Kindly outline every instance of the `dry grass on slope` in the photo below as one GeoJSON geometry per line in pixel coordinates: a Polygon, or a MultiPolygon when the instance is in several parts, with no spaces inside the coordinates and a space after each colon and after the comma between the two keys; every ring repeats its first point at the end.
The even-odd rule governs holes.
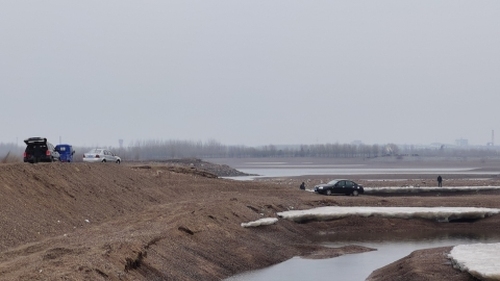
{"type": "Polygon", "coordinates": [[[0,163],[15,163],[22,162],[22,161],[21,157],[11,154],[10,150],[5,156],[1,158],[0,163]]]}

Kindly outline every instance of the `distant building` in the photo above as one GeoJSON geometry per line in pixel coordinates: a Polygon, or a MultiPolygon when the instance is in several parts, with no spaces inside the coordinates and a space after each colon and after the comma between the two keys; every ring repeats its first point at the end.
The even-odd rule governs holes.
{"type": "Polygon", "coordinates": [[[455,140],[455,145],[460,146],[468,146],[468,140],[466,139],[460,138],[462,139],[459,139],[455,140]]]}
{"type": "Polygon", "coordinates": [[[489,142],[488,141],[487,146],[494,146],[494,130],[492,130],[491,141],[492,142],[489,142]]]}

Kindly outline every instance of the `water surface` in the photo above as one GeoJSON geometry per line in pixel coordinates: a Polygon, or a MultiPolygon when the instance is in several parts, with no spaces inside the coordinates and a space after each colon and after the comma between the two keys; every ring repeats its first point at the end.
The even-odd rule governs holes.
{"type": "Polygon", "coordinates": [[[419,240],[366,242],[327,243],[326,246],[335,247],[339,247],[349,245],[358,245],[376,249],[376,251],[354,254],[350,254],[328,259],[307,259],[296,257],[276,265],[263,269],[251,271],[225,279],[225,281],[280,281],[284,280],[291,281],[313,280],[318,281],[357,281],[364,280],[375,270],[391,263],[408,255],[415,250],[475,243],[495,243],[500,241],[500,237],[492,237],[494,238],[472,236],[454,237],[445,236],[440,238],[419,240]]]}

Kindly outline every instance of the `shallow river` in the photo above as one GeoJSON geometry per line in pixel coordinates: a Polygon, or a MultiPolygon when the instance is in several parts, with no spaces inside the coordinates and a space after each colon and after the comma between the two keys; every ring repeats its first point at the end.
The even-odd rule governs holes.
{"type": "Polygon", "coordinates": [[[331,167],[327,168],[308,168],[304,167],[290,168],[263,167],[257,168],[252,168],[244,167],[235,169],[248,174],[257,175],[255,176],[235,177],[231,177],[231,179],[240,180],[249,180],[266,177],[288,177],[310,175],[390,175],[399,174],[401,175],[408,174],[418,175],[433,174],[437,175],[442,174],[482,175],[498,175],[498,171],[484,172],[486,171],[478,171],[473,168],[442,168],[438,169],[420,168],[390,168],[381,169],[349,168],[335,168],[331,167]]]}
{"type": "MultiPolygon", "coordinates": [[[[442,235],[402,241],[390,241],[382,239],[375,241],[371,239],[360,240],[356,242],[350,241],[326,244],[326,246],[337,247],[348,245],[360,245],[376,249],[376,251],[346,255],[339,257],[319,260],[296,257],[282,263],[263,269],[247,272],[224,280],[227,281],[297,281],[310,280],[321,281],[325,280],[354,281],[365,280],[373,271],[408,255],[415,250],[463,244],[480,243],[495,243],[500,242],[500,235],[496,237],[487,237],[480,235],[462,234],[442,235]]],[[[258,174],[258,176],[232,178],[239,180],[250,180],[260,177],[280,177],[310,175],[340,174],[345,175],[368,174],[471,174],[477,173],[474,168],[446,168],[416,169],[412,168],[386,169],[366,169],[361,166],[354,165],[320,166],[297,166],[280,163],[274,163],[264,162],[232,167],[249,174],[258,174]]]]}
{"type": "Polygon", "coordinates": [[[500,242],[500,237],[479,237],[475,236],[467,237],[453,237],[444,236],[437,238],[419,240],[375,242],[327,243],[326,246],[337,247],[348,245],[361,245],[378,250],[356,254],[351,254],[329,259],[304,259],[299,257],[295,257],[282,263],[263,269],[247,272],[224,280],[226,281],[280,281],[284,280],[291,281],[313,280],[318,281],[361,281],[366,279],[373,271],[408,255],[415,250],[422,249],[463,244],[480,243],[493,243],[500,242]]]}

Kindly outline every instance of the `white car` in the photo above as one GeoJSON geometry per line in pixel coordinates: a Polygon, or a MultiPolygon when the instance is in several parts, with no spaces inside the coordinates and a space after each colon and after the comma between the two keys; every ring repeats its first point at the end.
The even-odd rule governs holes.
{"type": "Polygon", "coordinates": [[[109,162],[114,162],[118,164],[122,163],[121,162],[121,158],[110,151],[105,149],[93,149],[93,150],[83,154],[83,161],[86,162],[104,162],[102,163],[109,162]]]}

